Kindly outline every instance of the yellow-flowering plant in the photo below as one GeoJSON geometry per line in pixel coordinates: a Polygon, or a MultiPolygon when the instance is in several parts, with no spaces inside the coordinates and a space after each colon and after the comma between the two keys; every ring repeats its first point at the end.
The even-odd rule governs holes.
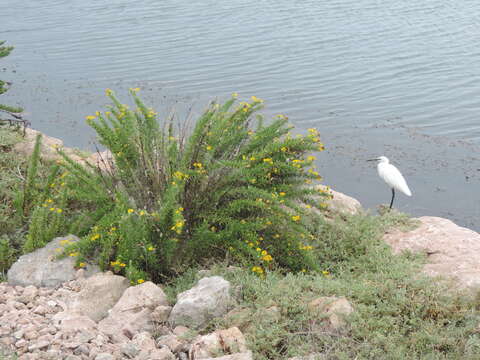
{"type": "Polygon", "coordinates": [[[312,259],[310,242],[317,228],[312,209],[321,210],[318,200],[313,200],[313,195],[324,197],[329,195],[315,191],[310,184],[321,179],[314,167],[315,157],[310,153],[324,150],[317,130],[310,128],[306,136],[291,135],[292,127],[285,116],[278,116],[266,125],[262,116],[255,114],[263,107],[263,100],[253,96],[249,102],[236,102],[236,95],[222,104],[212,103],[198,119],[191,133],[175,133],[172,121],[160,122],[155,111],[144,104],[137,94],[139,89],[130,89],[136,108],[132,109],[119,101],[111,90],[106,91],[113,104],[108,111],[87,116],[87,121],[96,131],[100,141],[112,154],[112,160],[104,167],[78,165],[65,156],[64,167],[69,171],[68,186],[76,197],[93,209],[84,224],[77,222],[77,228],[86,234],[81,242],[73,246],[80,251],[79,261],[92,260],[99,262],[102,267],[127,274],[134,283],[150,279],[159,281],[179,272],[191,264],[226,258],[232,262],[243,264],[259,275],[271,268],[280,267],[296,271],[304,269],[315,270],[317,266],[312,259]]]}

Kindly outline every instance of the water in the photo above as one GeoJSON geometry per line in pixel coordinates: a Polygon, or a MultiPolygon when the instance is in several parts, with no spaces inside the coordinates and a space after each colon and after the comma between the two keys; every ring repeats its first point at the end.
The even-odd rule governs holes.
{"type": "Polygon", "coordinates": [[[285,113],[300,130],[315,126],[321,131],[328,150],[319,157],[319,165],[326,183],[356,197],[368,208],[389,201],[390,192],[377,177],[375,169],[363,160],[382,154],[390,157],[406,176],[414,194],[412,198],[397,196],[397,207],[415,215],[439,215],[479,230],[480,170],[479,150],[480,142],[480,53],[478,49],[480,2],[465,0],[403,0],[270,1],[237,0],[233,2],[172,0],[110,0],[46,0],[38,1],[0,0],[0,37],[16,47],[12,55],[1,60],[0,77],[14,82],[13,89],[1,98],[4,103],[24,105],[35,128],[64,140],[67,145],[91,148],[93,133],[84,123],[85,116],[105,107],[108,102],[102,94],[107,86],[125,98],[127,88],[139,86],[146,101],[165,113],[172,107],[183,117],[191,103],[196,115],[210,99],[237,92],[246,97],[255,95],[266,100],[265,115],[285,113]]]}

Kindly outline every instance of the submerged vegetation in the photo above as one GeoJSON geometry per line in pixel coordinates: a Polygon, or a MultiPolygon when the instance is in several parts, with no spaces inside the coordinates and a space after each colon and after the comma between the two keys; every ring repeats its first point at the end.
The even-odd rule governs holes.
{"type": "Polygon", "coordinates": [[[111,153],[100,156],[100,165],[76,162],[59,148],[57,162],[41,158],[41,137],[37,138],[33,153],[28,160],[15,155],[13,147],[22,137],[13,127],[0,127],[0,273],[4,273],[18,256],[42,246],[56,236],[71,233],[81,237],[80,242],[64,246],[63,255],[75,257],[79,269],[90,261],[128,277],[133,284],[151,280],[164,283],[169,299],[197,282],[199,268],[208,268],[209,273],[223,276],[242,292],[234,313],[211,322],[205,330],[237,325],[245,335],[256,359],[286,359],[293,356],[321,353],[328,359],[475,359],[480,349],[478,301],[463,294],[448,292],[445,283],[432,281],[418,274],[424,258],[407,254],[395,257],[381,238],[389,227],[407,228],[415,225],[408,216],[392,211],[376,217],[366,213],[327,220],[323,215],[330,196],[326,190],[318,191],[314,186],[321,178],[314,166],[315,153],[323,150],[317,130],[311,128],[306,135],[294,135],[285,115],[266,122],[258,113],[263,101],[253,96],[250,102],[238,103],[235,95],[223,104],[212,103],[189,131],[177,131],[172,121],[160,122],[154,110],[145,106],[132,88],[135,109],[122,104],[109,89],[106,95],[113,101],[110,108],[87,117],[87,121],[97,132],[99,141],[111,153]],[[314,327],[307,303],[321,296],[345,296],[352,304],[354,311],[347,319],[347,326],[337,332],[314,327]]]}

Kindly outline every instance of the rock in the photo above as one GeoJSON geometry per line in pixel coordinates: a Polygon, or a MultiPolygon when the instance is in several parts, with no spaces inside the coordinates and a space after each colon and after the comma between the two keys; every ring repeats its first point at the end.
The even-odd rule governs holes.
{"type": "Polygon", "coordinates": [[[218,357],[212,358],[207,358],[204,360],[253,360],[252,352],[250,351],[246,351],[248,352],[237,353],[235,354],[218,357]]]}
{"type": "Polygon", "coordinates": [[[121,350],[124,355],[129,358],[134,358],[140,351],[140,349],[135,343],[129,342],[127,343],[126,343],[121,346],[121,350]]]}
{"type": "Polygon", "coordinates": [[[312,318],[312,328],[318,328],[327,327],[334,330],[339,330],[345,327],[346,323],[344,317],[352,313],[353,312],[353,308],[346,298],[342,297],[341,298],[333,297],[321,297],[312,301],[308,304],[308,308],[311,312],[320,316],[319,319],[312,318]]]}
{"type": "Polygon", "coordinates": [[[59,139],[47,136],[36,130],[29,128],[25,128],[25,136],[24,140],[16,144],[14,148],[14,151],[28,158],[33,152],[36,138],[37,134],[42,134],[42,142],[40,150],[42,158],[49,160],[55,160],[61,157],[57,154],[56,147],[60,148],[63,147],[63,142],[59,139]]]}
{"type": "MultiPolygon", "coordinates": [[[[55,259],[59,252],[57,249],[62,249],[69,242],[71,243],[79,240],[77,236],[70,235],[68,236],[55,238],[44,247],[36,250],[31,253],[23,255],[14,263],[7,273],[8,283],[12,285],[20,285],[24,286],[33,285],[37,287],[53,287],[69,281],[75,279],[75,259],[68,256],[62,259],[55,259]]],[[[87,272],[88,276],[100,271],[98,267],[90,264],[87,272]]],[[[27,296],[35,298],[36,294],[33,289],[27,296]]],[[[26,300],[26,298],[21,299],[26,300]]]]}
{"type": "Polygon", "coordinates": [[[189,356],[190,360],[201,359],[205,359],[218,356],[225,354],[231,354],[248,351],[245,338],[239,329],[234,327],[224,330],[219,330],[207,335],[199,336],[190,347],[189,356]]]}
{"type": "Polygon", "coordinates": [[[416,219],[420,221],[420,226],[413,230],[405,232],[398,230],[394,230],[384,235],[384,240],[391,246],[394,253],[399,253],[403,251],[419,252],[426,253],[428,257],[427,263],[423,269],[426,274],[430,276],[440,276],[454,279],[456,287],[466,289],[474,289],[480,287],[480,234],[472,230],[461,227],[449,220],[438,217],[430,217],[426,216],[416,219]]]}
{"type": "Polygon", "coordinates": [[[177,353],[183,350],[184,346],[184,343],[178,339],[179,338],[175,335],[165,335],[157,339],[157,344],[159,348],[162,347],[168,347],[173,353],[177,353]]]}
{"type": "Polygon", "coordinates": [[[178,326],[173,329],[173,334],[179,337],[181,337],[187,335],[190,331],[190,329],[184,326],[178,326]]]}
{"type": "Polygon", "coordinates": [[[28,348],[29,351],[32,352],[38,349],[42,349],[47,347],[51,344],[50,343],[49,341],[39,341],[30,346],[28,348]]]}
{"type": "Polygon", "coordinates": [[[192,328],[200,328],[210,320],[216,317],[220,317],[228,311],[228,307],[232,303],[232,299],[230,295],[230,283],[219,276],[214,276],[201,279],[195,287],[177,295],[177,302],[170,313],[169,320],[172,324],[188,326],[192,328]]]}
{"type": "Polygon", "coordinates": [[[137,312],[143,308],[148,308],[152,311],[160,306],[167,307],[168,303],[164,292],[160,287],[149,281],[147,281],[139,285],[128,288],[116,304],[112,309],[112,312],[116,312],[124,314],[127,312],[137,312]]]}
{"type": "Polygon", "coordinates": [[[22,295],[18,297],[18,300],[23,303],[26,304],[32,302],[38,294],[39,293],[38,288],[32,285],[29,285],[28,287],[27,285],[23,291],[22,295]]]}
{"type": "Polygon", "coordinates": [[[100,353],[96,355],[95,360],[115,360],[114,356],[108,353],[100,353]]]}
{"type": "Polygon", "coordinates": [[[87,162],[105,172],[107,171],[111,171],[113,167],[114,163],[114,160],[112,154],[109,150],[107,150],[100,152],[96,152],[89,156],[86,160],[87,162]]]}
{"type": "Polygon", "coordinates": [[[171,351],[167,348],[163,348],[161,349],[156,349],[151,352],[148,358],[150,360],[175,360],[175,357],[171,351]]]}
{"type": "MultiPolygon", "coordinates": [[[[318,185],[314,188],[332,196],[328,199],[322,200],[323,203],[327,204],[327,210],[329,213],[344,214],[354,215],[362,211],[362,207],[360,202],[356,199],[340,192],[335,191],[324,185],[318,185]]],[[[319,198],[315,198],[318,200],[319,198]]]]}
{"type": "Polygon", "coordinates": [[[85,344],[80,344],[74,351],[74,355],[79,355],[81,356],[82,354],[88,356],[90,354],[90,350],[88,346],[85,344]]]}
{"type": "Polygon", "coordinates": [[[107,318],[103,319],[99,324],[99,328],[105,333],[111,335],[125,330],[129,332],[132,336],[140,332],[153,330],[153,322],[152,311],[160,306],[167,306],[166,296],[161,288],[151,282],[146,282],[139,285],[128,288],[109,313],[107,318]]]}
{"type": "Polygon", "coordinates": [[[115,275],[108,273],[99,273],[85,280],[85,283],[83,288],[78,294],[76,298],[69,307],[69,311],[86,316],[95,321],[99,321],[107,315],[108,310],[114,306],[128,287],[129,283],[127,279],[121,276],[115,275]]]}
{"type": "Polygon", "coordinates": [[[140,349],[144,350],[148,350],[148,351],[156,349],[155,341],[149,332],[142,332],[137,334],[133,337],[132,342],[137,345],[140,349]]]}
{"type": "Polygon", "coordinates": [[[97,325],[92,319],[85,315],[80,315],[66,311],[61,313],[56,314],[52,319],[57,326],[59,327],[61,331],[65,332],[94,331],[97,327],[97,325]]]}
{"type": "Polygon", "coordinates": [[[167,322],[172,309],[172,307],[170,306],[161,305],[156,307],[152,313],[152,318],[155,322],[159,323],[162,323],[167,322]]]}

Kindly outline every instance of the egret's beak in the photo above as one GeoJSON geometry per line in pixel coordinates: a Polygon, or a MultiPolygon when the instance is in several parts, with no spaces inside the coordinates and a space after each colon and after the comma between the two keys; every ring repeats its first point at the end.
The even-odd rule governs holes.
{"type": "Polygon", "coordinates": [[[376,161],[380,160],[377,158],[373,158],[375,159],[369,159],[365,161],[376,161]]]}

